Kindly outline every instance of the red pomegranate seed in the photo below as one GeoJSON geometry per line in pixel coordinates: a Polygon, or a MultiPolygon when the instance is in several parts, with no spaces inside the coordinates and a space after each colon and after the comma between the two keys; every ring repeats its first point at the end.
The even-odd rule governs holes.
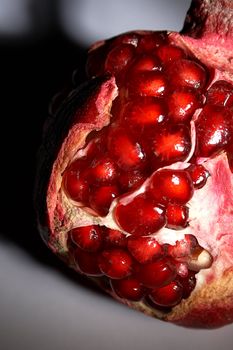
{"type": "Polygon", "coordinates": [[[128,249],[131,254],[138,262],[142,264],[150,262],[156,259],[157,259],[163,255],[163,250],[161,246],[154,237],[138,237],[130,236],[128,239],[128,249]]]}
{"type": "Polygon", "coordinates": [[[166,209],[167,225],[165,226],[171,229],[182,229],[188,226],[188,218],[189,210],[187,206],[182,205],[174,203],[168,203],[166,209]]]}
{"type": "Polygon", "coordinates": [[[162,259],[148,264],[139,265],[137,268],[136,274],[136,278],[145,286],[151,288],[159,288],[168,284],[176,277],[176,271],[175,266],[172,262],[171,260],[166,259],[162,259]]]}
{"type": "Polygon", "coordinates": [[[193,91],[185,89],[178,89],[180,90],[175,90],[168,98],[168,102],[167,100],[168,106],[169,116],[172,121],[176,123],[184,122],[188,122],[192,117],[197,108],[201,107],[200,97],[193,91]]]}
{"type": "Polygon", "coordinates": [[[133,138],[123,129],[118,128],[110,131],[108,139],[108,150],[111,155],[114,159],[119,167],[124,170],[139,169],[144,167],[145,159],[145,155],[139,143],[133,140],[133,138]]]}
{"type": "Polygon", "coordinates": [[[121,298],[133,301],[138,301],[142,299],[145,294],[146,290],[138,280],[132,277],[127,277],[129,278],[118,280],[111,280],[111,286],[114,292],[121,298]]]}
{"type": "Polygon", "coordinates": [[[88,160],[99,159],[103,158],[103,155],[106,155],[107,148],[106,146],[107,128],[103,128],[96,133],[95,137],[92,136],[94,135],[89,135],[87,138],[87,143],[88,145],[86,149],[86,156],[88,160]]]}
{"type": "Polygon", "coordinates": [[[147,198],[143,195],[135,196],[132,201],[126,204],[119,203],[115,208],[114,213],[115,219],[118,225],[125,231],[133,235],[140,236],[146,236],[158,231],[160,229],[165,225],[166,221],[165,222],[164,208],[157,205],[157,204],[154,200],[147,198]]]}
{"type": "Polygon", "coordinates": [[[179,204],[185,204],[192,198],[194,190],[193,187],[192,180],[188,172],[184,170],[163,169],[158,171],[152,176],[150,189],[149,190],[154,199],[160,203],[164,204],[169,202],[173,202],[179,204]]]}
{"type": "Polygon", "coordinates": [[[106,186],[97,187],[93,187],[90,192],[91,193],[89,197],[89,203],[90,207],[94,210],[101,216],[106,216],[108,213],[110,206],[114,199],[118,197],[119,193],[119,188],[115,185],[104,185],[106,186]]]}
{"type": "Polygon", "coordinates": [[[203,109],[197,120],[196,125],[197,147],[197,155],[203,157],[210,157],[215,156],[224,150],[227,146],[231,144],[232,140],[233,128],[233,117],[231,112],[227,108],[219,106],[210,105],[206,105],[203,109]]]}
{"type": "Polygon", "coordinates": [[[225,81],[221,80],[217,81],[211,86],[207,92],[207,104],[211,104],[219,106],[233,106],[233,85],[225,81]]]}
{"type": "Polygon", "coordinates": [[[129,92],[130,95],[148,96],[157,97],[163,97],[167,90],[167,84],[166,79],[164,74],[158,71],[145,71],[143,72],[139,73],[132,77],[131,78],[128,82],[129,92]]]}
{"type": "Polygon", "coordinates": [[[99,254],[97,253],[92,252],[92,253],[84,251],[84,250],[77,248],[76,250],[75,248],[74,256],[75,262],[77,265],[77,266],[81,272],[87,275],[94,276],[101,276],[102,274],[98,265],[98,260],[99,254]]]}
{"type": "Polygon", "coordinates": [[[130,171],[126,172],[122,171],[120,174],[118,179],[120,187],[123,192],[127,192],[130,190],[134,190],[142,185],[145,180],[147,179],[147,175],[139,171],[130,171]]]}
{"type": "Polygon", "coordinates": [[[199,189],[203,187],[206,183],[208,178],[210,175],[209,171],[202,165],[200,164],[191,164],[186,170],[189,172],[192,179],[194,188],[199,189]]]}
{"type": "Polygon", "coordinates": [[[139,72],[146,71],[159,70],[161,69],[161,65],[156,57],[152,55],[144,55],[146,54],[142,55],[137,58],[136,59],[130,67],[129,70],[129,75],[131,76],[136,73],[136,74],[139,72]]]}
{"type": "Polygon", "coordinates": [[[171,84],[176,87],[184,87],[193,88],[199,90],[203,89],[206,83],[207,78],[205,69],[199,64],[191,60],[185,59],[181,59],[174,62],[168,67],[167,71],[171,84]]]}
{"type": "Polygon", "coordinates": [[[136,47],[137,47],[138,43],[140,39],[140,35],[134,32],[126,32],[128,33],[124,33],[112,39],[111,45],[112,47],[117,46],[121,44],[130,44],[136,47]]]}
{"type": "Polygon", "coordinates": [[[129,62],[132,58],[133,58],[135,49],[133,45],[123,43],[118,46],[114,47],[108,54],[105,63],[105,71],[114,74],[119,73],[129,62]]]}
{"type": "Polygon", "coordinates": [[[141,37],[138,44],[138,51],[141,52],[149,52],[158,47],[159,45],[167,43],[166,42],[166,38],[165,34],[161,33],[157,33],[153,32],[155,33],[149,33],[141,36],[141,37]]]}
{"type": "Polygon", "coordinates": [[[154,156],[155,154],[155,164],[158,163],[162,165],[167,165],[179,161],[185,160],[189,154],[191,149],[191,142],[190,133],[188,127],[180,125],[176,125],[171,127],[162,127],[156,131],[151,139],[151,151],[154,156]]]}
{"type": "Polygon", "coordinates": [[[104,59],[102,58],[105,58],[107,54],[109,49],[108,45],[101,45],[100,43],[99,47],[89,51],[88,54],[87,60],[86,67],[87,76],[90,78],[98,76],[104,73],[104,59]]]}
{"type": "Polygon", "coordinates": [[[194,289],[196,285],[196,281],[195,272],[189,270],[188,275],[189,276],[184,277],[178,276],[178,280],[182,285],[183,289],[183,293],[182,297],[185,299],[189,297],[191,293],[194,289]]]}
{"type": "Polygon", "coordinates": [[[85,180],[89,182],[91,185],[96,184],[105,184],[112,183],[116,180],[118,173],[117,167],[113,161],[108,157],[104,158],[103,156],[102,158],[96,159],[93,160],[90,166],[85,172],[83,176],[84,176],[85,180]]]}
{"type": "Polygon", "coordinates": [[[126,277],[130,275],[132,271],[132,269],[133,261],[131,257],[127,252],[122,249],[109,249],[111,250],[106,250],[102,251],[99,257],[99,267],[102,272],[103,273],[107,276],[113,279],[121,279],[126,277]]]}
{"type": "Polygon", "coordinates": [[[86,251],[91,252],[95,252],[99,250],[101,248],[103,240],[103,233],[101,227],[96,225],[89,225],[91,226],[77,227],[75,228],[70,231],[70,234],[71,238],[76,245],[80,248],[86,251]]]}
{"type": "Polygon", "coordinates": [[[172,281],[171,283],[163,287],[156,289],[155,289],[151,292],[150,292],[149,296],[154,303],[160,306],[168,307],[172,307],[180,303],[181,299],[182,299],[183,291],[182,284],[177,281],[172,281]]]}
{"type": "Polygon", "coordinates": [[[105,233],[104,240],[104,244],[105,248],[112,248],[114,247],[123,248],[127,246],[127,242],[126,235],[124,234],[120,231],[108,228],[106,228],[105,233]]]}
{"type": "Polygon", "coordinates": [[[64,174],[63,179],[63,187],[66,193],[69,197],[75,201],[84,203],[84,204],[88,202],[89,190],[89,186],[87,182],[82,178],[81,173],[82,169],[84,169],[87,165],[88,167],[88,162],[84,159],[80,159],[78,160],[77,160],[68,168],[64,174]]]}
{"type": "Polygon", "coordinates": [[[159,99],[148,97],[142,97],[134,100],[126,105],[123,116],[124,121],[127,126],[129,122],[129,127],[135,129],[146,127],[156,127],[167,119],[167,114],[165,104],[159,99]]]}
{"type": "MultiPolygon", "coordinates": [[[[202,249],[197,240],[195,236],[188,234],[186,234],[182,240],[178,240],[175,245],[168,245],[166,251],[167,249],[167,254],[174,258],[181,260],[180,259],[180,258],[189,257],[199,255],[200,251],[202,251],[202,249]]],[[[186,259],[181,259],[184,260],[186,259]]]]}
{"type": "Polygon", "coordinates": [[[155,51],[155,53],[159,58],[163,64],[183,58],[186,56],[184,51],[180,48],[176,46],[172,45],[165,45],[158,47],[155,51]]]}

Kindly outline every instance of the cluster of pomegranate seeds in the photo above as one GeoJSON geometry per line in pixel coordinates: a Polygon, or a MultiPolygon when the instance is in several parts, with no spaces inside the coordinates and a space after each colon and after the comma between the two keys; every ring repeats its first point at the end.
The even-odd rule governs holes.
{"type": "Polygon", "coordinates": [[[211,74],[197,59],[170,42],[167,33],[129,33],[108,41],[102,46],[90,52],[87,64],[87,76],[91,78],[107,73],[115,76],[118,89],[118,97],[113,101],[111,123],[100,131],[89,135],[88,141],[80,156],[69,165],[63,176],[63,188],[66,195],[77,207],[81,207],[91,215],[103,218],[110,216],[115,222],[114,228],[95,225],[74,228],[68,234],[71,244],[69,249],[77,270],[87,275],[108,279],[111,290],[120,298],[133,301],[146,300],[155,307],[166,309],[175,306],[190,295],[196,284],[195,272],[189,265],[190,255],[195,260],[202,250],[194,236],[187,234],[173,245],[159,242],[156,238],[156,233],[165,227],[173,232],[187,228],[189,224],[189,202],[196,191],[204,187],[211,173],[197,159],[215,156],[226,150],[230,165],[233,169],[233,150],[231,145],[233,132],[233,85],[224,81],[217,81],[210,86],[211,74]],[[194,124],[196,131],[196,138],[192,139],[192,128],[194,124]],[[188,158],[187,166],[179,167],[173,164],[185,163],[188,158]]]}
{"type": "Polygon", "coordinates": [[[122,232],[97,225],[91,225],[77,228],[70,230],[68,236],[70,253],[73,257],[74,263],[77,270],[89,276],[109,279],[109,285],[113,292],[120,298],[135,301],[145,300],[149,298],[155,306],[167,308],[178,304],[182,298],[187,298],[194,289],[196,281],[194,271],[189,270],[185,262],[186,260],[197,248],[202,249],[198,244],[194,237],[187,235],[181,243],[177,241],[175,246],[160,245],[155,237],[147,236],[130,236],[126,237],[122,232]],[[185,273],[181,272],[177,268],[179,261],[183,261],[186,268],[185,273]],[[178,247],[180,243],[183,247],[178,247]]]}

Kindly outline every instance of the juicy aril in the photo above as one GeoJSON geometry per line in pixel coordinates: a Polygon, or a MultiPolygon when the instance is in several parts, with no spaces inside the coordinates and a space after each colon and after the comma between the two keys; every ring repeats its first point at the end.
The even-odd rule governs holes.
{"type": "Polygon", "coordinates": [[[46,243],[57,255],[78,272],[89,276],[114,297],[125,304],[151,315],[186,326],[207,327],[217,327],[233,321],[233,84],[233,3],[229,0],[193,1],[182,33],[137,31],[124,34],[109,40],[95,44],[89,52],[86,68],[88,81],[80,87],[75,87],[53,110],[53,115],[46,124],[43,144],[41,148],[36,200],[40,231],[46,243]]]}

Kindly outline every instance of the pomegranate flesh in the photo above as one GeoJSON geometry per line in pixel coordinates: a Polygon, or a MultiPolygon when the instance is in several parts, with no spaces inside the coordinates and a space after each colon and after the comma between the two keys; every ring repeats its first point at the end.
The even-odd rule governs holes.
{"type": "Polygon", "coordinates": [[[86,68],[87,82],[71,90],[53,111],[45,126],[44,140],[40,150],[36,199],[39,229],[46,244],[67,264],[78,272],[89,276],[119,301],[153,316],[185,326],[196,327],[219,327],[233,321],[233,92],[233,3],[229,0],[193,0],[182,33],[141,31],[130,32],[96,44],[89,50],[86,68]]]}

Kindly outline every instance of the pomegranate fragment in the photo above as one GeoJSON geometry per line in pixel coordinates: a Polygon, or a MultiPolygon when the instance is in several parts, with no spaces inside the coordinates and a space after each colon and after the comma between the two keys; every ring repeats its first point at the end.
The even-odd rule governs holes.
{"type": "Polygon", "coordinates": [[[132,32],[95,44],[89,52],[86,68],[88,81],[80,88],[77,76],[73,78],[73,90],[64,94],[55,101],[50,111],[55,120],[49,121],[45,139],[45,160],[41,167],[42,179],[39,187],[45,198],[39,201],[40,230],[49,247],[78,272],[89,276],[112,295],[126,304],[167,320],[185,324],[211,323],[216,313],[223,323],[232,320],[232,246],[231,242],[232,222],[232,200],[233,182],[231,178],[233,170],[233,94],[231,57],[232,29],[226,19],[224,6],[228,6],[230,17],[232,7],[229,0],[220,1],[220,6],[217,0],[203,1],[193,1],[184,31],[180,34],[172,32],[132,32]],[[192,23],[193,9],[196,15],[192,23]],[[56,131],[53,139],[51,129],[56,131]]]}

